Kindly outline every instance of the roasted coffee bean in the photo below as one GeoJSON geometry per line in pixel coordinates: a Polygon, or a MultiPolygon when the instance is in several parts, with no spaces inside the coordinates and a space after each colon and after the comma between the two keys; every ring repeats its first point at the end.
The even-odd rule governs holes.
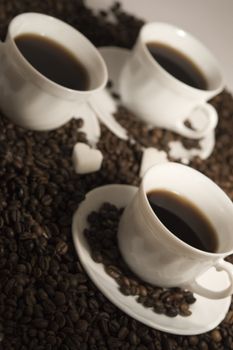
{"type": "Polygon", "coordinates": [[[47,328],[48,326],[48,321],[44,319],[34,319],[33,322],[33,326],[38,329],[40,329],[47,328]]]}
{"type": "Polygon", "coordinates": [[[129,335],[129,338],[130,344],[136,346],[140,341],[138,337],[135,332],[131,331],[129,335]]]}
{"type": "Polygon", "coordinates": [[[88,327],[88,322],[86,320],[82,319],[81,319],[79,320],[78,320],[76,324],[79,331],[82,333],[86,332],[86,331],[88,327]]]}
{"type": "Polygon", "coordinates": [[[119,325],[118,321],[114,320],[111,320],[109,324],[109,328],[113,333],[117,333],[118,332],[120,328],[120,323],[119,325]]]}
{"type": "Polygon", "coordinates": [[[189,337],[189,344],[192,346],[196,346],[197,345],[199,341],[197,336],[193,336],[189,337]]]}
{"type": "Polygon", "coordinates": [[[142,285],[140,285],[139,288],[139,292],[140,296],[145,297],[146,297],[148,293],[146,287],[142,285]]]}
{"type": "Polygon", "coordinates": [[[66,298],[64,293],[60,292],[55,292],[54,299],[54,303],[59,306],[64,305],[66,302],[66,298]]]}
{"type": "Polygon", "coordinates": [[[165,314],[170,317],[176,317],[179,313],[179,312],[178,308],[172,307],[170,309],[170,307],[166,310],[165,314]]]}
{"type": "Polygon", "coordinates": [[[212,340],[216,343],[217,343],[221,342],[222,338],[220,331],[217,329],[216,329],[212,331],[210,335],[211,335],[212,340]]]}
{"type": "Polygon", "coordinates": [[[63,314],[64,313],[59,312],[57,313],[56,313],[55,317],[55,321],[58,325],[59,328],[63,328],[65,326],[66,322],[66,320],[63,314]]]}
{"type": "Polygon", "coordinates": [[[128,336],[129,332],[129,331],[126,327],[122,327],[119,331],[118,334],[118,338],[122,339],[122,340],[126,338],[128,336]]]}
{"type": "Polygon", "coordinates": [[[69,313],[69,315],[73,323],[74,321],[74,323],[77,322],[79,319],[79,313],[74,310],[70,310],[69,313]]]}
{"type": "Polygon", "coordinates": [[[61,241],[57,243],[55,250],[57,254],[62,255],[66,254],[68,250],[68,246],[65,242],[61,241]]]}
{"type": "Polygon", "coordinates": [[[51,314],[55,313],[56,310],[56,306],[55,305],[51,300],[47,299],[48,300],[44,300],[42,303],[44,309],[44,313],[51,314]]]}
{"type": "Polygon", "coordinates": [[[106,267],[106,271],[112,278],[117,279],[121,276],[121,272],[117,267],[110,265],[106,267]]]}
{"type": "Polygon", "coordinates": [[[165,304],[164,306],[163,302],[158,300],[159,301],[155,301],[154,305],[153,308],[154,306],[154,311],[159,314],[165,313],[166,309],[165,308],[165,304]]]}
{"type": "Polygon", "coordinates": [[[183,303],[179,306],[180,314],[183,316],[189,316],[191,315],[191,311],[189,309],[189,305],[187,303],[183,303]]]}

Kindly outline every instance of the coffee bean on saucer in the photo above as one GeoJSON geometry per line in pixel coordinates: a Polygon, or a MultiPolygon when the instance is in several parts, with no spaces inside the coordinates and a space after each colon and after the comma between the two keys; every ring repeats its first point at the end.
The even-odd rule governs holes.
{"type": "Polygon", "coordinates": [[[189,309],[189,305],[187,303],[183,303],[179,306],[180,314],[183,316],[189,316],[191,315],[191,311],[189,309]]]}
{"type": "Polygon", "coordinates": [[[153,307],[154,307],[154,311],[159,314],[164,314],[166,311],[164,304],[160,301],[158,300],[159,301],[155,301],[153,307]]]}
{"type": "Polygon", "coordinates": [[[179,314],[179,310],[176,308],[170,307],[172,308],[167,308],[165,314],[170,317],[175,317],[179,314]]]}
{"type": "Polygon", "coordinates": [[[179,288],[165,289],[158,287],[152,286],[138,279],[129,269],[123,260],[120,254],[117,241],[117,229],[122,210],[109,203],[104,203],[100,208],[98,212],[92,212],[88,217],[89,228],[85,229],[84,233],[90,246],[92,256],[94,257],[96,262],[96,253],[102,257],[97,261],[104,264],[106,273],[110,276],[115,279],[119,286],[121,292],[126,296],[136,296],[137,301],[147,308],[152,308],[154,312],[163,313],[170,317],[174,317],[178,315],[185,316],[192,315],[188,305],[196,300],[191,293],[187,291],[183,291],[179,288]]]}
{"type": "Polygon", "coordinates": [[[117,267],[110,265],[106,267],[106,271],[112,278],[117,279],[121,276],[121,272],[117,267]]]}

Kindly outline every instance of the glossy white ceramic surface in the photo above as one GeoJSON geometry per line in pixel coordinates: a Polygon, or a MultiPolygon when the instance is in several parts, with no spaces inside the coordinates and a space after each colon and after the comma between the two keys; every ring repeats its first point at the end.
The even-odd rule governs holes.
{"type": "Polygon", "coordinates": [[[222,91],[224,84],[219,64],[207,48],[199,41],[190,34],[179,28],[169,24],[153,22],[144,25],[140,32],[136,43],[128,60],[122,70],[120,77],[120,90],[123,103],[141,119],[150,125],[171,130],[190,138],[199,138],[205,136],[216,127],[217,121],[217,114],[215,110],[207,101],[222,91]],[[203,73],[207,81],[208,89],[204,90],[194,88],[180,81],[166,71],[152,56],[147,48],[146,44],[153,41],[160,42],[176,49],[192,60],[200,69],[203,73]],[[202,109],[205,122],[202,130],[193,130],[185,126],[185,121],[195,109],[202,109]]]}
{"type": "Polygon", "coordinates": [[[118,233],[118,241],[120,250],[125,260],[132,270],[145,281],[165,287],[186,287],[199,294],[209,298],[222,298],[231,295],[233,291],[233,265],[222,260],[233,252],[233,239],[232,230],[233,204],[227,195],[213,182],[201,173],[187,166],[177,163],[167,162],[156,165],[149,169],[143,177],[141,184],[137,193],[125,210],[120,221],[118,233]],[[170,232],[154,213],[147,198],[147,192],[158,189],[164,189],[179,194],[193,203],[205,214],[212,224],[216,232],[218,240],[218,249],[216,253],[210,253],[196,249],[182,241],[170,232]],[[196,279],[214,265],[218,271],[223,270],[227,272],[229,277],[229,287],[216,293],[208,289],[203,288],[196,283],[196,279]]]}
{"type": "Polygon", "coordinates": [[[6,41],[0,45],[1,66],[0,67],[0,85],[1,89],[0,100],[0,106],[4,113],[18,124],[30,129],[43,130],[52,129],[60,126],[76,115],[79,106],[83,104],[95,93],[104,88],[108,78],[106,66],[101,56],[98,51],[85,36],[67,24],[55,18],[46,15],[35,13],[25,13],[14,18],[9,25],[6,41]],[[90,79],[90,88],[86,91],[79,91],[63,87],[48,79],[36,70],[24,57],[18,49],[14,41],[14,37],[26,33],[32,33],[47,37],[58,42],[75,54],[87,69],[90,79]]]}
{"type": "MultiPolygon", "coordinates": [[[[184,164],[188,164],[193,157],[198,156],[202,159],[208,158],[211,154],[214,148],[215,142],[215,131],[213,130],[207,135],[202,139],[199,142],[198,148],[186,149],[180,141],[174,142],[171,141],[169,144],[169,155],[175,160],[181,160],[184,164]]],[[[126,62],[130,55],[130,50],[124,49],[117,47],[101,47],[99,51],[104,59],[108,70],[109,78],[113,83],[113,91],[119,94],[119,78],[122,68],[126,62]]],[[[108,88],[98,93],[99,101],[104,105],[108,115],[113,116],[117,109],[117,105],[116,100],[114,100],[108,90],[108,88]],[[104,96],[109,98],[103,98],[104,96]]],[[[189,116],[189,120],[192,125],[194,129],[201,129],[203,124],[204,116],[200,113],[205,111],[199,111],[197,113],[193,113],[189,116]]],[[[111,129],[110,128],[110,123],[105,124],[114,132],[119,138],[119,133],[117,133],[117,128],[115,128],[116,119],[114,122],[111,122],[111,129]]]]}
{"type": "MultiPolygon", "coordinates": [[[[88,227],[87,220],[87,216],[94,210],[98,210],[103,202],[109,202],[120,208],[127,206],[139,189],[135,187],[124,185],[109,185],[94,189],[87,194],[85,199],[81,204],[74,215],[73,219],[72,230],[75,248],[82,264],[88,275],[104,295],[114,304],[127,314],[139,321],[153,328],[174,334],[189,335],[204,333],[216,327],[224,318],[229,307],[231,301],[230,297],[224,299],[214,300],[208,299],[195,294],[196,302],[191,307],[192,315],[188,317],[177,316],[176,319],[154,313],[151,308],[146,308],[137,302],[135,297],[131,296],[125,296],[120,292],[116,281],[107,275],[102,264],[94,262],[91,255],[89,246],[83,234],[84,229],[88,227]]],[[[216,291],[227,286],[228,280],[224,272],[217,273],[213,268],[203,275],[199,281],[202,285],[211,288],[216,291]]]]}

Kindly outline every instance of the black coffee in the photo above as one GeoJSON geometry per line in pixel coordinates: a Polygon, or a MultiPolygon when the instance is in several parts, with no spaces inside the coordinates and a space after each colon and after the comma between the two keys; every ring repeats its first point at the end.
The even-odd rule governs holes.
{"type": "Polygon", "coordinates": [[[198,249],[213,253],[217,251],[218,243],[217,235],[209,220],[202,211],[191,202],[185,198],[173,192],[161,189],[152,191],[147,194],[148,200],[154,212],[162,223],[177,237],[186,243],[198,249]]]}
{"type": "Polygon", "coordinates": [[[58,43],[50,39],[34,34],[22,34],[15,38],[15,42],[18,48],[31,65],[46,77],[58,84],[74,90],[87,90],[89,85],[89,77],[86,69],[73,53],[58,43]]]}
{"type": "Polygon", "coordinates": [[[175,49],[165,44],[157,42],[150,42],[146,44],[150,53],[155,60],[169,73],[179,80],[186,84],[198,89],[206,90],[208,87],[207,82],[203,74],[194,62],[191,61],[186,55],[175,49]]]}

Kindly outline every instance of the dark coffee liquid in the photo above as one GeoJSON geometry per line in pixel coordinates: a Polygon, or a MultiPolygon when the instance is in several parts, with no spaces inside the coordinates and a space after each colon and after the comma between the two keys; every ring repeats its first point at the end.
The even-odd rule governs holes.
{"type": "Polygon", "coordinates": [[[34,34],[23,34],[15,38],[15,42],[18,48],[29,63],[43,75],[56,83],[65,87],[75,90],[87,90],[89,85],[89,78],[87,70],[80,61],[76,58],[74,54],[58,43],[50,39],[34,34]]]}
{"type": "Polygon", "coordinates": [[[182,82],[192,87],[199,89],[205,90],[208,88],[206,79],[203,74],[193,61],[191,61],[186,55],[175,49],[165,44],[157,42],[150,42],[146,44],[150,53],[155,60],[169,73],[182,82]]]}
{"type": "Polygon", "coordinates": [[[209,220],[200,209],[187,199],[173,192],[165,190],[155,190],[148,193],[147,196],[149,202],[154,212],[161,222],[178,238],[191,246],[201,250],[213,253],[217,251],[218,245],[218,241],[216,233],[209,220]]]}

